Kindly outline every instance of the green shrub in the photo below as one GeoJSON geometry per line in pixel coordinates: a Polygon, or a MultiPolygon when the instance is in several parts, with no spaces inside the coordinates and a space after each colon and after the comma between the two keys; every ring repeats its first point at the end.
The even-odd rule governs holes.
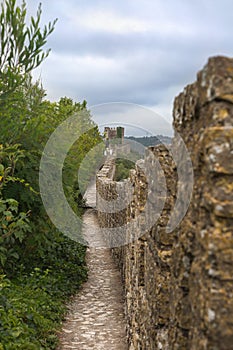
{"type": "MultiPolygon", "coordinates": [[[[82,215],[79,205],[82,200],[77,179],[77,171],[85,156],[101,139],[98,129],[91,119],[90,113],[86,107],[86,101],[80,103],[66,97],[61,98],[59,102],[51,102],[44,99],[46,94],[40,82],[33,83],[30,73],[47,57],[48,52],[43,50],[47,38],[54,30],[55,21],[50,23],[41,30],[39,27],[41,15],[41,4],[35,18],[29,19],[29,28],[26,22],[26,2],[22,0],[19,6],[17,0],[3,0],[1,6],[0,22],[2,31],[0,77],[0,128],[1,132],[0,149],[0,350],[10,350],[21,349],[32,350],[55,349],[57,341],[56,333],[65,311],[65,300],[77,291],[88,275],[85,263],[85,247],[63,236],[51,223],[45,211],[39,192],[39,169],[42,152],[49,137],[58,126],[70,116],[84,110],[85,116],[77,127],[81,129],[91,129],[76,142],[68,153],[63,169],[63,186],[68,201],[77,214],[82,215]]],[[[92,168],[96,158],[93,154],[87,169],[88,174],[92,168]]]]}
{"type": "Polygon", "coordinates": [[[49,254],[45,260],[37,260],[37,264],[42,267],[31,267],[25,270],[25,266],[20,266],[14,279],[10,280],[3,275],[0,275],[0,349],[8,350],[19,349],[55,349],[57,344],[57,338],[56,334],[66,309],[64,301],[70,296],[77,291],[81,284],[87,277],[87,270],[84,263],[85,253],[85,248],[79,244],[64,237],[58,234],[56,243],[58,248],[57,254],[49,254]]]}
{"type": "Polygon", "coordinates": [[[115,163],[116,165],[115,177],[115,181],[120,181],[128,178],[130,170],[134,168],[134,162],[127,159],[118,158],[115,163]]]}

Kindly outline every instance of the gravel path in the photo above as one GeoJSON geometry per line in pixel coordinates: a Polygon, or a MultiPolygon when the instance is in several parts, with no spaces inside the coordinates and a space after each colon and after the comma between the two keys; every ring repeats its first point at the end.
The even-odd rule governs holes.
{"type": "Polygon", "coordinates": [[[87,249],[87,255],[86,259],[89,270],[89,278],[78,295],[73,299],[69,307],[69,312],[63,326],[60,338],[60,345],[59,350],[66,350],[70,349],[83,350],[127,350],[126,335],[126,325],[124,317],[123,303],[123,292],[120,274],[112,259],[110,250],[105,248],[101,248],[102,239],[95,212],[93,209],[88,209],[84,215],[83,219],[85,224],[83,230],[84,236],[89,237],[89,242],[92,241],[91,247],[87,249]]]}

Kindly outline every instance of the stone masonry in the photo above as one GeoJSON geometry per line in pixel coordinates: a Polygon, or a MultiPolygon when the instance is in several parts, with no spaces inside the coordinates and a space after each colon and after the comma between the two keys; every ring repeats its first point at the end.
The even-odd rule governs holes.
{"type": "MultiPolygon", "coordinates": [[[[168,234],[167,225],[176,201],[178,184],[185,194],[187,187],[181,180],[169,146],[159,145],[148,149],[144,160],[137,163],[128,180],[118,184],[113,181],[114,164],[113,160],[97,175],[97,208],[100,225],[105,233],[107,228],[118,227],[121,236],[125,236],[125,244],[121,247],[111,235],[105,237],[113,248],[112,253],[120,268],[124,285],[128,344],[129,350],[233,350],[233,160],[233,60],[225,57],[212,57],[204,68],[198,73],[196,83],[187,86],[174,102],[173,122],[175,133],[172,147],[179,153],[181,162],[184,156],[179,144],[178,134],[182,137],[192,160],[194,176],[194,184],[190,206],[183,220],[172,232],[168,234]],[[117,198],[117,190],[128,198],[130,189],[133,188],[129,202],[124,209],[105,212],[107,202],[117,198]],[[155,158],[159,161],[160,167],[156,164],[155,158]],[[106,201],[101,202],[102,196],[106,201]],[[125,227],[120,231],[121,226],[125,227]]],[[[183,168],[183,172],[190,171],[183,168]]]]}

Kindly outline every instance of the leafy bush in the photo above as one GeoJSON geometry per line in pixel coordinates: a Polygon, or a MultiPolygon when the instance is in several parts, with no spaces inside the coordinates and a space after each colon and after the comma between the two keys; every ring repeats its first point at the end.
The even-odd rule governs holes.
{"type": "MultiPolygon", "coordinates": [[[[30,72],[46,58],[49,53],[42,50],[47,38],[54,29],[55,22],[49,24],[40,30],[41,5],[35,18],[31,18],[29,25],[25,22],[26,14],[25,0],[20,7],[16,0],[3,0],[1,6],[0,23],[1,27],[0,54],[0,128],[1,132],[0,149],[0,350],[32,349],[55,349],[57,341],[56,333],[65,311],[64,301],[77,291],[81,284],[88,277],[85,262],[85,247],[65,237],[53,226],[45,212],[39,193],[39,166],[42,153],[48,138],[58,125],[74,113],[85,110],[85,119],[81,120],[79,128],[92,129],[72,146],[64,165],[63,184],[67,199],[77,213],[81,215],[79,204],[81,200],[77,178],[77,171],[86,153],[102,140],[86,106],[86,101],[79,103],[65,97],[56,102],[45,101],[45,91],[39,82],[33,83],[30,72]]],[[[91,160],[95,162],[95,155],[91,160]]]]}
{"type": "Polygon", "coordinates": [[[134,168],[134,162],[127,159],[118,158],[115,163],[116,165],[115,177],[115,181],[120,181],[128,178],[130,170],[134,168]]]}
{"type": "Polygon", "coordinates": [[[7,350],[24,349],[55,349],[57,344],[57,338],[56,333],[66,309],[64,305],[64,299],[76,292],[82,282],[86,280],[87,275],[87,271],[84,264],[85,248],[58,233],[57,244],[60,252],[52,258],[49,255],[46,261],[41,262],[42,267],[30,268],[31,272],[25,270],[25,266],[21,266],[16,277],[11,281],[3,275],[0,275],[0,348],[7,350]]]}

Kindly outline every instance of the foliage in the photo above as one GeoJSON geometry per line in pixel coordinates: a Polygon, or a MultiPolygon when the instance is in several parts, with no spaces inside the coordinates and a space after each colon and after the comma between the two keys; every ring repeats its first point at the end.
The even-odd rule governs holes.
{"type": "MultiPolygon", "coordinates": [[[[80,120],[80,129],[88,127],[91,131],[81,136],[68,153],[63,169],[63,184],[66,196],[68,201],[76,213],[81,214],[81,208],[77,205],[82,204],[82,197],[80,194],[78,180],[78,169],[86,153],[97,143],[101,141],[98,130],[91,120],[90,114],[86,109],[86,102],[80,103],[74,102],[70,99],[66,98],[62,98],[58,103],[53,103],[40,99],[33,104],[26,103],[28,99],[28,91],[27,86],[32,92],[33,88],[32,83],[22,87],[22,93],[20,99],[21,106],[20,113],[20,119],[23,126],[22,128],[15,129],[15,141],[19,142],[24,150],[24,157],[21,161],[16,163],[14,169],[18,177],[29,183],[33,191],[29,191],[27,187],[21,182],[11,182],[4,188],[3,193],[4,198],[14,198],[19,204],[19,210],[26,213],[30,212],[31,224],[31,232],[22,243],[23,251],[20,256],[29,254],[33,255],[37,249],[42,258],[46,253],[48,246],[53,246],[53,239],[51,234],[52,226],[47,217],[39,194],[39,167],[41,155],[44,147],[50,135],[60,123],[68,118],[72,114],[85,110],[85,118],[80,120]]],[[[6,132],[3,135],[9,135],[11,127],[11,121],[14,116],[13,109],[9,108],[5,116],[9,123],[4,123],[6,132]]],[[[37,84],[34,91],[38,91],[40,97],[43,92],[37,84]]],[[[89,166],[92,171],[95,159],[93,156],[89,166]]],[[[10,100],[6,109],[12,104],[10,100]]]]}
{"type": "MultiPolygon", "coordinates": [[[[38,172],[41,153],[49,135],[61,121],[67,118],[72,111],[84,108],[85,104],[75,103],[65,98],[56,103],[41,100],[31,107],[32,118],[27,118],[29,111],[28,104],[21,111],[21,117],[26,115],[23,129],[19,128],[15,138],[22,144],[1,145],[0,160],[0,263],[2,272],[10,282],[2,289],[0,303],[0,343],[4,349],[54,349],[57,341],[55,333],[64,312],[64,299],[76,291],[86,278],[85,255],[85,248],[79,244],[66,238],[53,227],[46,215],[38,191],[38,172]],[[30,138],[33,132],[34,140],[30,138]],[[39,118],[42,123],[37,123],[39,118]],[[33,131],[36,125],[37,130],[33,131]]],[[[76,198],[74,175],[87,149],[85,136],[78,145],[79,149],[76,165],[72,164],[74,158],[67,159],[64,168],[66,176],[68,168],[72,170],[69,177],[65,177],[67,187],[70,188],[69,197],[76,198]]],[[[93,125],[88,112],[88,116],[84,123],[93,125]]],[[[99,139],[98,129],[94,132],[96,137],[95,142],[99,139]]],[[[75,148],[72,154],[75,158],[75,148]]],[[[27,91],[24,86],[23,91],[27,91]]]]}
{"type": "Polygon", "coordinates": [[[23,152],[19,148],[17,144],[13,146],[8,146],[4,148],[2,144],[0,147],[0,224],[1,222],[0,231],[0,265],[5,266],[6,262],[10,265],[14,265],[14,260],[19,258],[18,254],[15,248],[15,243],[17,242],[21,244],[26,235],[26,233],[31,231],[30,227],[27,213],[19,212],[19,203],[14,199],[10,198],[2,199],[2,189],[10,182],[20,182],[30,187],[25,181],[14,177],[14,171],[16,163],[19,159],[23,157],[23,152]]]}
{"type": "Polygon", "coordinates": [[[115,181],[120,181],[129,177],[129,174],[130,170],[134,168],[134,162],[130,160],[122,158],[117,158],[115,164],[116,164],[115,181]]]}
{"type": "Polygon", "coordinates": [[[66,158],[63,171],[64,187],[65,192],[71,206],[75,211],[75,204],[83,205],[82,195],[85,191],[89,183],[93,180],[97,170],[99,169],[99,165],[102,164],[103,159],[104,155],[104,144],[100,136],[97,126],[93,125],[87,132],[83,133],[79,139],[74,143],[69,152],[66,158]],[[69,187],[68,183],[71,183],[72,178],[74,182],[74,188],[69,187]],[[71,196],[73,192],[74,196],[71,196]]]}
{"type": "Polygon", "coordinates": [[[36,18],[31,17],[31,22],[27,27],[26,22],[26,16],[27,12],[25,0],[22,2],[21,6],[17,6],[16,0],[4,0],[1,5],[0,24],[0,81],[1,99],[9,96],[9,93],[22,83],[25,74],[31,72],[34,68],[38,67],[41,63],[48,55],[50,51],[43,51],[43,48],[46,43],[48,37],[53,31],[55,26],[56,20],[44,26],[43,30],[40,29],[41,12],[41,3],[38,8],[36,18]]]}
{"type": "Polygon", "coordinates": [[[44,264],[48,266],[47,268],[35,267],[30,273],[21,266],[22,271],[19,271],[17,278],[11,281],[3,275],[0,275],[0,348],[7,350],[24,349],[55,349],[57,344],[57,338],[56,333],[65,312],[64,299],[68,297],[77,291],[83,281],[86,280],[86,270],[84,266],[85,249],[76,243],[59,234],[59,239],[57,245],[59,249],[59,255],[52,258],[45,259],[44,264]]]}
{"type": "MultiPolygon", "coordinates": [[[[88,129],[72,147],[67,155],[63,170],[63,184],[67,199],[75,211],[81,215],[79,206],[82,202],[78,180],[78,169],[91,148],[101,142],[99,131],[91,119],[90,113],[86,107],[86,102],[75,102],[65,96],[56,103],[45,100],[45,92],[40,82],[34,83],[29,72],[41,63],[48,55],[48,51],[43,50],[47,38],[54,29],[55,22],[51,23],[41,31],[39,26],[41,15],[41,5],[39,6],[36,18],[32,18],[28,27],[25,23],[26,7],[24,0],[21,7],[16,5],[16,0],[3,0],[0,17],[0,110],[1,114],[0,123],[1,136],[0,155],[0,349],[55,349],[57,340],[55,333],[65,309],[64,300],[77,291],[87,274],[85,263],[85,247],[63,236],[52,224],[46,214],[39,193],[39,166],[42,153],[49,136],[62,122],[75,113],[86,111],[78,126],[80,131],[88,129]]],[[[92,174],[97,153],[93,152],[85,169],[87,174],[92,174]]]]}
{"type": "MultiPolygon", "coordinates": [[[[0,189],[0,264],[10,280],[0,274],[0,349],[55,349],[57,342],[56,332],[65,310],[64,300],[77,290],[86,278],[87,272],[85,265],[85,247],[75,242],[71,241],[53,228],[49,232],[50,240],[46,240],[42,247],[39,243],[43,236],[41,232],[33,237],[31,233],[33,229],[33,219],[29,221],[26,214],[18,211],[19,204],[16,200],[11,198],[3,199],[3,191],[11,184],[23,184],[27,190],[35,191],[23,180],[13,175],[17,169],[17,163],[24,158],[25,153],[20,150],[19,145],[5,147],[1,144],[0,163],[1,182],[0,189]],[[33,253],[26,249],[31,244],[37,245],[33,253]]],[[[49,230],[49,225],[45,223],[45,228],[49,230]]]]}

